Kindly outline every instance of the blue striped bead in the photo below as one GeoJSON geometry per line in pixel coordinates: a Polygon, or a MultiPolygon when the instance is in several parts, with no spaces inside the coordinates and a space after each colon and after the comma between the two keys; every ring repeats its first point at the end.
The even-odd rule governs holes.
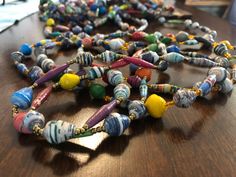
{"type": "Polygon", "coordinates": [[[125,115],[124,115],[117,113],[112,113],[105,119],[104,123],[105,131],[111,136],[119,136],[129,127],[130,123],[130,119],[125,115]]]}
{"type": "Polygon", "coordinates": [[[121,72],[117,70],[110,70],[107,72],[107,76],[109,84],[113,85],[114,86],[115,86],[123,82],[124,80],[122,72],[121,72]]]}
{"type": "Polygon", "coordinates": [[[114,61],[120,58],[120,55],[112,51],[110,51],[106,50],[106,51],[100,54],[99,56],[102,60],[104,62],[109,63],[114,61]]]}
{"type": "Polygon", "coordinates": [[[167,52],[169,53],[174,52],[179,53],[180,52],[180,48],[178,46],[174,45],[171,45],[167,47],[167,52]]]}
{"type": "Polygon", "coordinates": [[[15,105],[21,109],[25,109],[29,108],[32,102],[33,96],[33,91],[31,87],[27,87],[23,88],[13,93],[11,97],[11,102],[14,106],[15,105]]]}
{"type": "Polygon", "coordinates": [[[198,41],[194,39],[190,39],[192,40],[187,40],[183,43],[186,45],[194,45],[198,44],[198,41]]]}
{"type": "Polygon", "coordinates": [[[117,85],[114,89],[114,94],[115,98],[119,100],[121,99],[123,101],[128,99],[130,95],[130,88],[125,84],[121,84],[117,85]]]}
{"type": "Polygon", "coordinates": [[[174,63],[178,63],[183,61],[184,60],[184,56],[178,53],[172,52],[170,53],[169,53],[163,56],[163,59],[169,62],[174,63]]]}
{"type": "Polygon", "coordinates": [[[206,96],[212,89],[212,88],[214,85],[216,81],[216,75],[214,74],[210,75],[208,75],[206,79],[203,81],[199,87],[199,90],[201,90],[201,96],[206,96]]]}
{"type": "Polygon", "coordinates": [[[76,58],[76,63],[77,63],[83,66],[91,66],[92,62],[93,62],[94,56],[89,52],[78,52],[76,58]]]}
{"type": "Polygon", "coordinates": [[[216,75],[216,82],[223,82],[227,77],[227,70],[225,68],[221,67],[215,67],[211,68],[208,72],[208,75],[216,75]]]}
{"type": "Polygon", "coordinates": [[[32,49],[29,44],[25,43],[26,44],[22,44],[19,51],[25,55],[27,55],[25,56],[31,55],[32,51],[32,49]]]}
{"type": "Polygon", "coordinates": [[[143,102],[138,100],[133,100],[135,101],[131,101],[128,106],[129,114],[130,115],[135,115],[135,118],[138,119],[144,117],[147,112],[146,107],[145,107],[143,102]]]}
{"type": "Polygon", "coordinates": [[[157,53],[152,51],[148,51],[148,52],[143,53],[140,55],[140,59],[141,58],[146,61],[154,64],[155,63],[159,60],[159,57],[157,53]]]}
{"type": "Polygon", "coordinates": [[[16,52],[12,52],[11,54],[11,58],[14,62],[18,62],[21,63],[24,58],[24,54],[18,51],[16,52]]]}
{"type": "Polygon", "coordinates": [[[43,74],[43,70],[39,67],[37,66],[33,66],[30,70],[28,74],[28,76],[30,79],[30,80],[34,82],[35,80],[39,79],[42,74],[43,74]]]}
{"type": "Polygon", "coordinates": [[[25,74],[25,76],[28,72],[29,71],[25,64],[21,63],[18,63],[16,66],[18,71],[22,74],[25,74]]]}
{"type": "Polygon", "coordinates": [[[92,80],[97,79],[95,78],[100,78],[104,75],[104,71],[105,72],[103,67],[95,67],[97,66],[93,67],[89,70],[88,74],[88,78],[92,80]]]}

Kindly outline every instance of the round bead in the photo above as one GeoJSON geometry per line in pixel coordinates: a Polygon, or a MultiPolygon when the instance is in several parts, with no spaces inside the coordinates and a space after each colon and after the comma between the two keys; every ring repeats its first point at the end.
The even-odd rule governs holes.
{"type": "Polygon", "coordinates": [[[115,98],[119,100],[121,99],[123,101],[128,99],[130,95],[130,88],[125,84],[121,84],[117,85],[114,89],[114,94],[115,98]]]}
{"type": "Polygon", "coordinates": [[[169,64],[169,62],[164,60],[161,60],[158,65],[157,67],[159,71],[164,71],[168,68],[169,64]]]}
{"type": "Polygon", "coordinates": [[[199,28],[200,24],[197,22],[194,22],[194,24],[193,22],[191,26],[194,30],[195,29],[199,28]]]}
{"type": "Polygon", "coordinates": [[[122,39],[120,38],[116,38],[111,40],[110,40],[108,45],[109,45],[110,48],[115,51],[118,50],[120,50],[123,46],[125,43],[126,42],[122,39]]]}
{"type": "Polygon", "coordinates": [[[138,100],[133,100],[135,101],[131,101],[128,106],[129,114],[130,115],[135,115],[135,118],[138,119],[144,117],[144,115],[145,115],[147,111],[145,106],[143,102],[138,100]]]}
{"type": "Polygon", "coordinates": [[[34,81],[33,82],[40,78],[40,76],[44,75],[43,74],[43,70],[39,67],[37,66],[33,66],[30,70],[28,74],[28,77],[32,80],[30,81],[34,81]]]}
{"type": "Polygon", "coordinates": [[[178,42],[182,42],[187,40],[190,38],[188,37],[189,35],[187,32],[181,31],[180,32],[176,34],[176,39],[178,42]]]}
{"type": "Polygon", "coordinates": [[[11,103],[21,109],[25,109],[29,108],[32,102],[33,95],[33,91],[31,87],[25,87],[27,88],[23,88],[13,93],[11,97],[11,103]]]}
{"type": "Polygon", "coordinates": [[[150,81],[152,73],[151,69],[145,68],[142,68],[138,69],[135,73],[135,75],[140,77],[142,79],[146,77],[146,80],[147,82],[150,81]]]}
{"type": "Polygon", "coordinates": [[[222,87],[220,91],[225,94],[227,94],[233,90],[233,84],[232,80],[231,80],[227,78],[226,78],[223,83],[220,84],[222,87]]]}
{"type": "Polygon", "coordinates": [[[71,124],[70,123],[59,120],[52,120],[54,121],[49,121],[46,125],[43,131],[43,135],[48,142],[52,144],[57,144],[62,143],[69,139],[73,138],[73,137],[75,133],[75,125],[71,124]]]}
{"type": "Polygon", "coordinates": [[[119,136],[128,128],[130,124],[130,120],[126,115],[122,115],[118,113],[112,113],[105,119],[104,123],[105,131],[111,136],[119,136]]]}
{"type": "Polygon", "coordinates": [[[192,20],[190,19],[186,19],[184,22],[184,24],[186,28],[190,28],[192,24],[192,20]]]}
{"type": "Polygon", "coordinates": [[[176,106],[184,108],[187,108],[191,106],[195,100],[197,96],[195,91],[184,89],[180,89],[174,94],[173,98],[173,102],[174,101],[176,106]]]}
{"type": "Polygon", "coordinates": [[[148,51],[148,52],[143,53],[140,55],[140,59],[141,58],[144,60],[154,64],[155,63],[159,60],[159,57],[157,53],[152,51],[148,51]]]}
{"type": "Polygon", "coordinates": [[[170,53],[169,53],[163,56],[163,59],[169,62],[174,63],[178,63],[183,61],[184,60],[184,56],[178,53],[172,52],[170,53]]]}
{"type": "Polygon", "coordinates": [[[47,55],[43,54],[39,54],[36,60],[37,65],[40,66],[41,66],[42,62],[48,58],[47,55]]]}
{"type": "Polygon", "coordinates": [[[46,25],[49,26],[54,26],[55,24],[55,23],[54,19],[50,18],[46,21],[46,25]]]}
{"type": "Polygon", "coordinates": [[[226,79],[227,75],[227,72],[225,68],[221,67],[215,67],[211,68],[208,72],[208,75],[214,75],[212,74],[216,75],[216,82],[222,82],[226,79]]]}
{"type": "Polygon", "coordinates": [[[117,70],[110,70],[107,72],[107,76],[109,84],[113,85],[114,86],[115,86],[123,82],[124,80],[122,72],[121,72],[117,70]]]}
{"type": "Polygon", "coordinates": [[[179,53],[180,52],[180,48],[178,46],[174,45],[171,45],[167,47],[167,52],[169,53],[174,52],[179,53]]]}
{"type": "Polygon", "coordinates": [[[77,86],[80,82],[80,78],[79,76],[75,74],[71,74],[67,73],[68,74],[65,74],[60,78],[59,83],[62,88],[66,90],[71,90],[77,86]]]}
{"type": "Polygon", "coordinates": [[[161,97],[155,94],[150,95],[147,99],[146,98],[145,105],[149,114],[154,118],[158,118],[162,117],[167,108],[166,105],[166,101],[161,97]]]}
{"type": "Polygon", "coordinates": [[[12,52],[11,55],[11,59],[15,62],[20,62],[18,63],[22,62],[23,58],[24,60],[24,54],[18,51],[16,52],[12,52]]]}
{"type": "Polygon", "coordinates": [[[22,45],[21,46],[19,51],[25,55],[27,55],[25,56],[31,55],[32,51],[32,49],[29,44],[26,43],[22,45]]]}
{"type": "Polygon", "coordinates": [[[92,97],[93,98],[98,99],[102,99],[104,98],[106,94],[105,91],[105,87],[100,84],[92,84],[89,89],[89,92],[92,97]]]}

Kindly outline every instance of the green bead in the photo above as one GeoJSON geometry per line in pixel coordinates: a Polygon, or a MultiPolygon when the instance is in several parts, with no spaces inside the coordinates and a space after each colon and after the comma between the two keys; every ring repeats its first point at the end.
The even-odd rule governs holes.
{"type": "Polygon", "coordinates": [[[83,133],[76,135],[75,134],[73,138],[80,138],[90,136],[94,134],[90,128],[89,130],[87,130],[83,133]]]}
{"type": "Polygon", "coordinates": [[[54,37],[52,38],[60,36],[62,34],[60,32],[56,31],[57,32],[52,32],[50,35],[50,37],[54,37]]]}
{"type": "Polygon", "coordinates": [[[152,44],[148,46],[148,50],[155,52],[158,50],[158,45],[156,44],[152,44]]]}
{"type": "Polygon", "coordinates": [[[145,39],[147,42],[151,43],[155,43],[157,41],[157,37],[153,34],[150,34],[146,36],[145,39]]]}
{"type": "Polygon", "coordinates": [[[161,42],[165,44],[170,44],[172,40],[171,38],[166,37],[162,39],[161,42]]]}
{"type": "Polygon", "coordinates": [[[106,94],[105,93],[105,87],[99,84],[92,84],[89,89],[89,92],[92,97],[93,98],[98,99],[102,99],[104,98],[106,94]]]}

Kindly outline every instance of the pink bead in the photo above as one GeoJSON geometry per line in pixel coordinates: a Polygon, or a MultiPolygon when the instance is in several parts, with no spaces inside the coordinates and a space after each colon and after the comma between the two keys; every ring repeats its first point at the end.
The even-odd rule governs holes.
{"type": "Polygon", "coordinates": [[[127,62],[132,63],[138,66],[146,68],[155,69],[158,67],[154,65],[153,64],[148,62],[144,60],[138,59],[140,58],[130,57],[125,57],[124,60],[129,61],[127,62]]]}
{"type": "Polygon", "coordinates": [[[133,54],[133,57],[139,57],[143,52],[143,50],[141,49],[137,51],[133,54]]]}
{"type": "Polygon", "coordinates": [[[31,132],[27,129],[22,126],[24,121],[24,118],[26,114],[26,112],[21,112],[17,114],[16,114],[13,119],[13,123],[14,127],[17,131],[21,133],[30,134],[31,132]]]}
{"type": "Polygon", "coordinates": [[[44,102],[45,102],[51,93],[52,89],[52,86],[50,86],[41,91],[33,101],[31,107],[32,109],[36,109],[44,102]]]}
{"type": "Polygon", "coordinates": [[[66,26],[62,25],[57,25],[55,28],[55,29],[60,31],[65,32],[70,30],[71,29],[66,26]]]}
{"type": "Polygon", "coordinates": [[[124,60],[125,59],[121,59],[111,64],[110,67],[112,69],[119,68],[125,66],[129,64],[130,63],[124,60]]]}
{"type": "Polygon", "coordinates": [[[91,48],[92,46],[93,41],[91,37],[86,37],[82,39],[82,43],[85,49],[86,48],[91,48]]]}

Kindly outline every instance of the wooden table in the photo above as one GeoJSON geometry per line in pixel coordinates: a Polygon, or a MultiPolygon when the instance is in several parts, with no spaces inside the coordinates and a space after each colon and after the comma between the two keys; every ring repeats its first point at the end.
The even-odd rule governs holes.
{"type": "MultiPolygon", "coordinates": [[[[0,35],[0,66],[1,90],[0,99],[1,106],[0,113],[0,177],[33,176],[37,177],[48,176],[126,177],[201,177],[236,177],[236,90],[228,95],[218,94],[211,98],[199,98],[190,109],[182,109],[174,107],[167,111],[163,118],[158,120],[150,118],[133,122],[123,136],[109,138],[106,134],[101,133],[88,138],[78,139],[59,145],[51,145],[43,139],[30,135],[21,135],[16,132],[12,124],[10,96],[14,91],[29,85],[29,81],[18,74],[10,58],[10,53],[17,50],[23,42],[33,43],[43,38],[42,31],[42,25],[39,21],[37,15],[33,15],[0,35]]],[[[92,115],[103,103],[89,100],[89,93],[85,90],[76,94],[64,91],[53,93],[49,100],[38,110],[45,115],[47,120],[60,119],[82,125],[88,117],[92,115]]],[[[202,81],[206,75],[207,70],[182,64],[178,64],[169,68],[166,72],[160,73],[153,71],[154,76],[151,82],[167,82],[188,87],[192,86],[194,82],[202,81]]],[[[219,40],[226,39],[235,42],[235,30],[227,22],[191,8],[181,7],[192,12],[195,20],[218,31],[219,40]]],[[[72,52],[62,52],[53,56],[59,64],[70,58],[72,52]]],[[[175,32],[181,29],[159,28],[153,22],[147,31],[160,30],[165,33],[170,31],[175,32]]],[[[33,64],[33,61],[26,61],[27,64],[33,64]]],[[[167,99],[172,97],[163,95],[167,99]]]]}

